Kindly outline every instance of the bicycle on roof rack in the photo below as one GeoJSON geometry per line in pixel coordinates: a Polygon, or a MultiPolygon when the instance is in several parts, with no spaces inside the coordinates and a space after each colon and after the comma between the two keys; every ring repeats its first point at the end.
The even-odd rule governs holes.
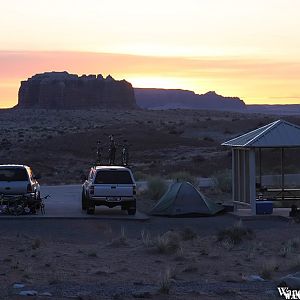
{"type": "Polygon", "coordinates": [[[11,215],[17,216],[22,215],[37,214],[39,211],[43,216],[45,213],[45,205],[44,200],[50,197],[50,195],[43,197],[34,198],[30,196],[26,195],[7,195],[1,194],[0,197],[0,214],[11,215]]]}

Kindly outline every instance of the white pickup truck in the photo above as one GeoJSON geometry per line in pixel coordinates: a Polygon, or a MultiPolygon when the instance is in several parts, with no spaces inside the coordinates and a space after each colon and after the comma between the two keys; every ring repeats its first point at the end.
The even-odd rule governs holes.
{"type": "Polygon", "coordinates": [[[103,205],[109,207],[121,206],[121,210],[127,210],[129,215],[134,215],[136,212],[136,184],[132,173],[129,168],[117,166],[97,166],[91,168],[90,172],[88,177],[82,186],[82,209],[87,211],[88,214],[94,214],[95,210],[95,206],[103,205]]]}

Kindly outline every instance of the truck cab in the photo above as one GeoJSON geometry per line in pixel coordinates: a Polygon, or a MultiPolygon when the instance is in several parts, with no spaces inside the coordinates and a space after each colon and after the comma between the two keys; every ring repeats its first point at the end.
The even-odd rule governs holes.
{"type": "Polygon", "coordinates": [[[91,168],[88,177],[82,186],[82,209],[86,211],[89,214],[94,214],[96,205],[97,206],[103,205],[111,208],[120,205],[122,210],[127,210],[129,215],[134,215],[136,212],[136,184],[132,173],[130,169],[122,166],[97,166],[91,168]]]}

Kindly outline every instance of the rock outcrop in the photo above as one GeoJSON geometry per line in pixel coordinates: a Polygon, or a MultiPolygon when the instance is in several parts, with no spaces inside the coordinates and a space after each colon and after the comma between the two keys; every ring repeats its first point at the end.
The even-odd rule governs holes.
{"type": "Polygon", "coordinates": [[[45,72],[47,73],[37,74],[25,81],[22,81],[18,97],[18,108],[34,108],[57,109],[109,108],[110,109],[132,109],[137,108],[135,100],[134,91],[131,84],[124,80],[118,81],[113,79],[110,75],[105,78],[101,75],[84,75],[80,76],[63,72],[45,72]]]}
{"type": "Polygon", "coordinates": [[[246,109],[246,105],[240,98],[236,97],[224,97],[213,92],[209,92],[205,94],[200,95],[188,90],[172,89],[139,88],[135,88],[135,94],[137,105],[142,108],[149,109],[196,109],[219,110],[238,111],[246,109]]]}

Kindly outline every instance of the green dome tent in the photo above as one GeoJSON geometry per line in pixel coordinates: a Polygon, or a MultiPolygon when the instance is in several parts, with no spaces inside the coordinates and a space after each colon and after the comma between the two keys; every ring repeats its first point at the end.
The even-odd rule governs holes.
{"type": "Polygon", "coordinates": [[[207,216],[216,214],[224,209],[222,206],[215,203],[208,199],[201,193],[191,184],[187,182],[176,182],[171,185],[168,190],[161,198],[158,202],[153,208],[150,213],[152,215],[175,216],[184,215],[200,215],[207,216]]]}

